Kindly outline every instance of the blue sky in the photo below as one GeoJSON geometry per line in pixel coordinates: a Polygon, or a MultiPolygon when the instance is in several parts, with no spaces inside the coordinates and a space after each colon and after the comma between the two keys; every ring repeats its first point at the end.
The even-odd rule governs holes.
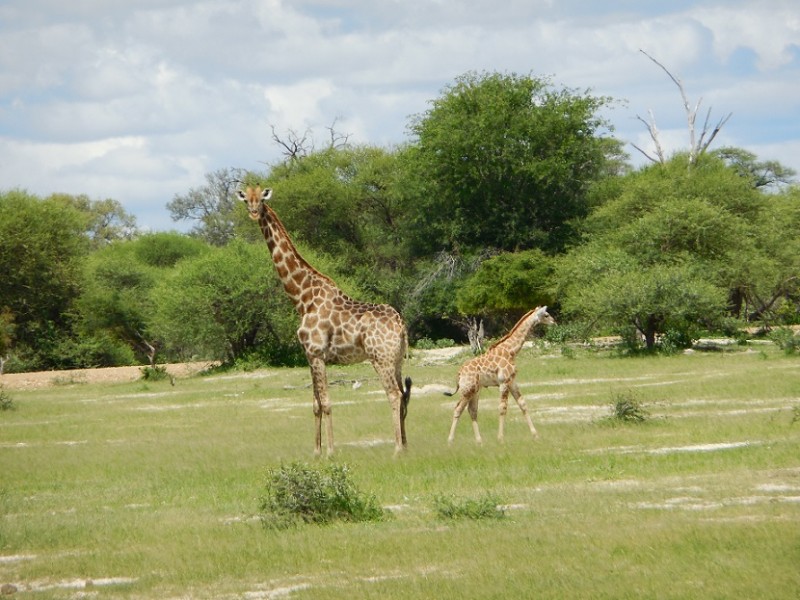
{"type": "MultiPolygon", "coordinates": [[[[506,0],[221,0],[190,1],[174,0],[0,0],[0,190],[19,188],[42,196],[59,192],[117,199],[142,227],[155,230],[184,229],[186,225],[172,222],[165,205],[176,195],[203,184],[205,174],[228,166],[257,170],[280,159],[280,148],[271,140],[270,126],[279,132],[312,130],[322,146],[332,123],[353,142],[388,146],[407,141],[409,116],[424,112],[445,86],[467,71],[498,71],[549,77],[557,87],[575,88],[622,101],[608,116],[619,138],[650,149],[648,134],[638,117],[652,111],[668,152],[687,147],[688,137],[679,91],[663,72],[638,50],[644,49],[683,81],[689,100],[702,99],[701,118],[710,107],[712,124],[729,112],[733,114],[713,146],[735,145],[800,171],[800,11],[795,0],[648,1],[506,0]]],[[[635,165],[644,158],[628,144],[635,165]]]]}

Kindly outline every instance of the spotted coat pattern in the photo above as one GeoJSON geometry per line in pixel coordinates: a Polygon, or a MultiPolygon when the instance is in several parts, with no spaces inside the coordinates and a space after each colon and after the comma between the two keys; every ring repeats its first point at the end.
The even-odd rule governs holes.
{"type": "Polygon", "coordinates": [[[340,290],[332,280],[315,269],[299,254],[279,218],[267,202],[271,198],[272,190],[258,187],[249,187],[237,193],[247,207],[250,217],[258,222],[265,239],[278,275],[287,294],[294,304],[301,321],[297,334],[310,364],[314,393],[315,436],[315,454],[321,454],[322,420],[326,421],[327,452],[330,456],[334,450],[331,405],[328,390],[326,371],[326,364],[350,364],[369,360],[379,377],[388,397],[392,409],[396,454],[407,447],[405,420],[410,395],[411,379],[402,380],[401,367],[407,348],[407,333],[402,318],[390,305],[365,303],[353,300],[340,290]]]}

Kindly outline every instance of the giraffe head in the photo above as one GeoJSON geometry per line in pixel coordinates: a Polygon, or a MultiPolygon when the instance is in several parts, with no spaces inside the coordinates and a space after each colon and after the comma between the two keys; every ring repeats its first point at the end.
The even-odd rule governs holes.
{"type": "Polygon", "coordinates": [[[539,324],[551,325],[555,325],[556,323],[555,319],[547,313],[547,306],[543,306],[536,308],[534,314],[535,322],[539,324]]]}
{"type": "Polygon", "coordinates": [[[265,203],[271,198],[272,192],[272,188],[267,188],[262,190],[259,186],[253,187],[248,186],[244,191],[238,189],[237,195],[246,205],[250,218],[257,221],[263,215],[265,203]]]}

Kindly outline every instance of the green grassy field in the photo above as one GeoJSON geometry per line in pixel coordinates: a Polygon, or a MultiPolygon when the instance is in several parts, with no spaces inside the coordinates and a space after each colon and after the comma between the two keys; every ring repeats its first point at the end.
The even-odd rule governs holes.
{"type": "Polygon", "coordinates": [[[257,515],[267,470],[295,460],[314,462],[310,378],[307,368],[222,374],[170,381],[99,385],[68,383],[31,391],[6,390],[14,409],[0,411],[0,583],[16,586],[15,598],[300,599],[351,598],[800,598],[800,360],[768,346],[730,352],[626,359],[580,350],[571,358],[534,348],[520,353],[518,378],[541,438],[533,442],[516,405],[510,405],[504,445],[497,443],[497,388],[484,390],[479,408],[483,447],[475,446],[466,411],[451,447],[446,442],[454,401],[440,392],[452,388],[462,356],[440,364],[419,351],[405,366],[414,383],[408,420],[409,452],[394,459],[389,406],[369,364],[328,369],[334,407],[335,461],[349,465],[357,485],[391,511],[391,518],[375,523],[311,525],[280,531],[264,529],[257,515]],[[489,493],[501,500],[505,519],[446,521],[433,510],[436,496],[473,500],[489,493]],[[644,423],[623,424],[608,420],[614,400],[622,396],[640,401],[650,414],[644,423]]]}

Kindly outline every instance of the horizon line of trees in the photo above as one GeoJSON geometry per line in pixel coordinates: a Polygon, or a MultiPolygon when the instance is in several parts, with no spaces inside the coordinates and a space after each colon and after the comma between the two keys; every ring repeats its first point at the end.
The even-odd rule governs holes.
{"type": "Polygon", "coordinates": [[[285,159],[258,173],[226,168],[207,174],[205,184],[174,197],[167,205],[174,219],[193,222],[190,234],[137,232],[134,218],[117,202],[56,194],[42,199],[17,189],[0,194],[0,371],[159,363],[197,358],[291,364],[304,362],[295,334],[297,319],[279,284],[258,227],[250,221],[234,194],[240,181],[274,188],[273,205],[305,258],[359,300],[391,303],[403,313],[412,339],[452,339],[463,343],[481,320],[490,336],[502,332],[529,308],[546,303],[560,316],[554,336],[585,338],[596,333],[619,333],[631,347],[686,346],[703,331],[730,331],[755,321],[770,326],[800,322],[800,194],[792,170],[736,147],[680,153],[634,170],[610,123],[598,115],[614,100],[571,89],[556,89],[548,79],[495,73],[467,73],[445,88],[425,112],[410,119],[411,141],[393,149],[356,144],[330,127],[330,145],[319,150],[305,146],[307,135],[272,136],[286,150],[285,159]]]}

